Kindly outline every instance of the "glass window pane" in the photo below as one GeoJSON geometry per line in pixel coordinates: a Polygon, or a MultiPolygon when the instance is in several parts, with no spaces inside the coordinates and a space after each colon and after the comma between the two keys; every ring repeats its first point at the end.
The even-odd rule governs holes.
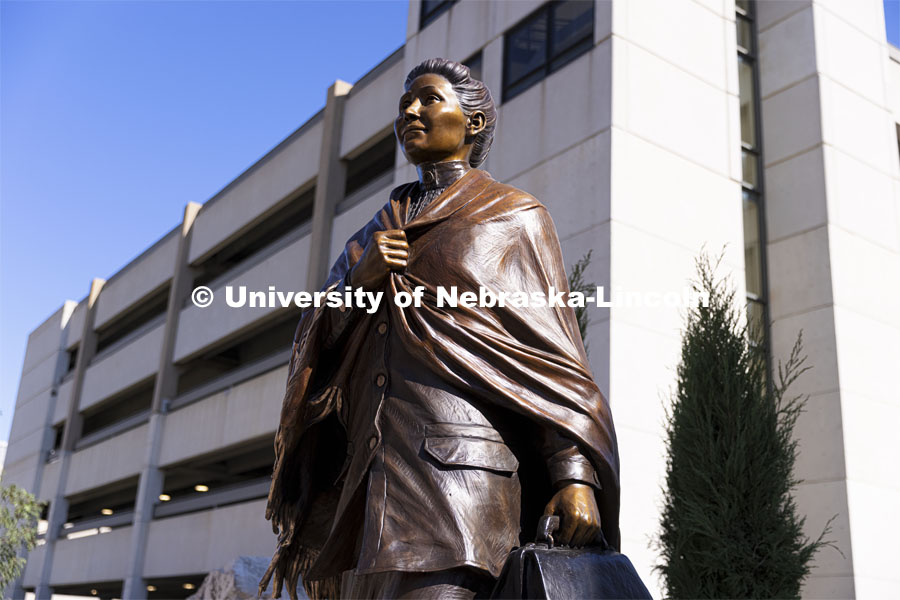
{"type": "Polygon", "coordinates": [[[760,302],[748,299],[747,308],[748,330],[749,338],[758,345],[763,345],[765,341],[765,314],[764,305],[760,302]]]}
{"type": "Polygon", "coordinates": [[[551,45],[551,56],[556,57],[587,37],[592,45],[594,15],[593,10],[594,4],[593,0],[570,0],[552,5],[553,14],[552,19],[553,27],[551,45]]]}
{"type": "Polygon", "coordinates": [[[763,304],[752,300],[748,300],[747,307],[748,333],[749,339],[757,345],[763,345],[765,340],[765,313],[763,304]]]}
{"type": "Polygon", "coordinates": [[[592,47],[593,43],[591,38],[585,38],[579,43],[571,47],[561,54],[551,60],[550,67],[550,71],[552,72],[564,66],[568,63],[577,58],[592,47]]]}
{"type": "Polygon", "coordinates": [[[743,216],[744,238],[746,285],[747,293],[762,298],[762,287],[761,254],[759,228],[759,212],[756,196],[746,190],[743,195],[743,216]]]}
{"type": "Polygon", "coordinates": [[[508,101],[520,93],[523,92],[535,84],[543,79],[545,75],[544,70],[538,70],[513,85],[506,88],[504,94],[504,102],[508,101]]]}
{"type": "Polygon", "coordinates": [[[758,185],[758,158],[754,153],[743,149],[742,154],[742,172],[743,182],[747,185],[755,189],[758,185]]]}
{"type": "Polygon", "coordinates": [[[752,35],[751,24],[748,20],[738,16],[736,20],[737,34],[737,44],[739,49],[747,53],[752,53],[753,49],[752,42],[752,35]]]}
{"type": "Polygon", "coordinates": [[[420,28],[423,28],[435,20],[453,4],[455,0],[422,0],[421,9],[420,28]]]}
{"type": "Polygon", "coordinates": [[[349,195],[367,184],[394,167],[396,154],[396,138],[393,134],[389,134],[369,149],[365,151],[357,157],[347,162],[345,186],[345,196],[349,195]]]}
{"type": "Polygon", "coordinates": [[[471,77],[476,80],[483,81],[482,74],[483,57],[481,51],[476,54],[462,63],[469,68],[471,77]]]}
{"type": "Polygon", "coordinates": [[[547,47],[547,11],[542,11],[532,20],[508,35],[507,37],[505,63],[505,81],[511,85],[546,64],[547,47]]]}
{"type": "Polygon", "coordinates": [[[756,148],[755,97],[755,92],[753,74],[753,65],[742,57],[739,56],[739,93],[740,107],[741,141],[746,144],[752,147],[756,148]]]}

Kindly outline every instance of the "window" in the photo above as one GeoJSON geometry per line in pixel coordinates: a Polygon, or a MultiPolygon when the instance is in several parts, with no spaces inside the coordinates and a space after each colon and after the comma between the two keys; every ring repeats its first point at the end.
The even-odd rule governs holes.
{"type": "Polygon", "coordinates": [[[249,333],[244,337],[231,343],[226,347],[213,350],[204,355],[179,365],[179,374],[177,386],[177,395],[181,395],[213,381],[239,368],[274,355],[283,355],[285,363],[289,358],[289,354],[294,334],[300,315],[300,309],[292,309],[273,323],[268,323],[249,333]]]}
{"type": "Polygon", "coordinates": [[[742,198],[743,210],[745,264],[745,275],[748,325],[754,343],[765,346],[767,342],[767,315],[765,269],[765,237],[763,205],[760,130],[758,119],[759,102],[757,80],[756,44],[754,14],[755,3],[749,0],[736,2],[736,34],[738,50],[738,63],[743,193],[742,198]]]}
{"type": "Polygon", "coordinates": [[[461,63],[469,68],[471,77],[476,80],[483,81],[483,72],[482,74],[483,61],[482,52],[480,51],[461,63]]]}
{"type": "Polygon", "coordinates": [[[48,452],[46,460],[47,463],[56,462],[61,456],[62,445],[63,441],[65,428],[65,423],[61,423],[53,427],[53,435],[54,439],[52,448],[48,452]]]}
{"type": "Polygon", "coordinates": [[[271,435],[237,447],[218,451],[212,454],[165,468],[162,489],[152,515],[157,519],[239,503],[267,497],[271,483],[272,467],[275,457],[271,435]]]}
{"type": "Polygon", "coordinates": [[[589,50],[593,44],[594,16],[594,2],[590,0],[568,0],[548,2],[507,33],[504,42],[503,102],[509,100],[589,50]]]}
{"type": "Polygon", "coordinates": [[[897,123],[896,126],[897,140],[898,150],[898,154],[900,154],[900,123],[897,123]]]}
{"type": "Polygon", "coordinates": [[[271,246],[307,222],[311,219],[314,201],[315,188],[312,188],[291,201],[238,237],[232,242],[205,260],[194,268],[194,287],[208,284],[254,255],[271,246]]]}
{"type": "Polygon", "coordinates": [[[61,449],[62,445],[65,426],[65,422],[54,427],[54,441],[52,451],[58,451],[61,449]]]}
{"type": "Polygon", "coordinates": [[[348,160],[346,166],[345,197],[362,188],[383,174],[392,170],[395,166],[396,152],[396,140],[393,130],[383,138],[354,158],[348,160]]]}
{"type": "Polygon", "coordinates": [[[66,375],[70,374],[75,368],[77,363],[78,347],[77,346],[67,352],[67,366],[66,375]]]}
{"type": "MultiPolygon", "coordinates": [[[[206,574],[188,574],[162,578],[151,578],[145,579],[148,600],[175,600],[187,598],[197,594],[197,590],[206,578],[206,574]]],[[[105,597],[117,598],[121,593],[121,585],[116,592],[105,597]]],[[[53,586],[55,592],[57,587],[53,586]]],[[[82,596],[87,595],[81,592],[82,596]]]]}
{"type": "Polygon", "coordinates": [[[448,10],[458,0],[422,0],[421,5],[420,28],[422,29],[435,20],[442,14],[448,10]]]}
{"type": "Polygon", "coordinates": [[[97,331],[97,338],[96,353],[99,353],[161,315],[166,314],[169,292],[169,285],[167,285],[151,295],[135,307],[97,331]]]}
{"type": "Polygon", "coordinates": [[[84,438],[136,415],[150,410],[152,402],[155,381],[152,377],[132,389],[90,408],[82,414],[83,418],[81,433],[81,438],[84,438]]]}
{"type": "MultiPolygon", "coordinates": [[[[270,480],[275,457],[272,437],[265,438],[236,448],[218,451],[214,456],[207,456],[169,467],[164,472],[164,481],[162,489],[163,502],[173,502],[188,498],[196,498],[200,495],[214,493],[227,488],[256,483],[262,480],[270,480]]],[[[260,495],[265,496],[266,490],[260,495]]]]}
{"type": "Polygon", "coordinates": [[[100,526],[114,527],[126,526],[131,523],[130,514],[125,520],[121,517],[133,511],[138,488],[138,480],[136,476],[117,483],[88,491],[68,498],[69,503],[65,523],[63,527],[62,534],[67,537],[71,535],[78,537],[106,532],[106,527],[102,532],[98,530],[100,526]],[[87,527],[94,528],[85,530],[82,523],[87,527]]]}

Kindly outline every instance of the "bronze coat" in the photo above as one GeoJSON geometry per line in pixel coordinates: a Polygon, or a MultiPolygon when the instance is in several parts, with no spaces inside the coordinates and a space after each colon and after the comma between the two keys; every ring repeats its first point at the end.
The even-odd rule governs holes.
{"type": "MultiPolygon", "coordinates": [[[[287,388],[275,444],[276,460],[266,515],[280,539],[270,570],[293,590],[299,575],[312,580],[336,575],[357,557],[356,530],[361,526],[359,498],[365,496],[364,482],[375,453],[367,451],[375,423],[370,427],[353,426],[360,413],[353,405],[371,400],[358,397],[371,382],[354,380],[361,362],[373,360],[363,352],[386,317],[390,324],[390,335],[408,356],[404,359],[441,387],[466,396],[483,409],[492,424],[498,417],[517,424],[499,430],[518,458],[522,489],[523,540],[529,538],[544,504],[553,496],[545,464],[535,450],[542,443],[532,432],[555,432],[575,442],[594,467],[603,490],[596,492],[605,539],[618,548],[619,470],[615,432],[608,404],[593,380],[571,307],[437,307],[437,286],[477,292],[482,285],[494,292],[543,292],[568,289],[557,233],[546,208],[530,195],[493,180],[486,172],[472,169],[408,224],[404,218],[415,183],[398,187],[373,220],[350,239],[331,272],[325,289],[342,286],[346,274],[359,258],[374,230],[404,229],[411,247],[407,269],[390,275],[378,315],[358,314],[336,342],[334,334],[335,309],[321,308],[304,312],[295,336],[287,388]],[[412,292],[417,285],[427,288],[422,308],[399,308],[392,300],[399,291],[412,292]]],[[[504,537],[509,525],[501,515],[481,522],[483,538],[504,537]]],[[[421,505],[409,505],[409,520],[421,523],[439,520],[421,505]]],[[[459,531],[469,530],[459,522],[452,525],[459,531]]],[[[495,572],[496,558],[487,569],[495,572]]]]}

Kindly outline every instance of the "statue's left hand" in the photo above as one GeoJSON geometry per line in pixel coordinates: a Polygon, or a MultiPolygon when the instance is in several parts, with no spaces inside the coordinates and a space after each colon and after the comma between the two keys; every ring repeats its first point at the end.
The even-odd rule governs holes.
{"type": "Polygon", "coordinates": [[[557,544],[578,547],[591,544],[599,539],[601,528],[601,520],[593,488],[585,484],[577,483],[570,483],[558,491],[546,506],[544,515],[560,515],[560,527],[554,538],[557,544]]]}

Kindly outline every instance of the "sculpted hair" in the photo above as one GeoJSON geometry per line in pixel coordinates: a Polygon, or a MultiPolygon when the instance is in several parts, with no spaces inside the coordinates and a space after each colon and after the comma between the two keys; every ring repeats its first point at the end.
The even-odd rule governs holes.
{"type": "Polygon", "coordinates": [[[483,131],[476,135],[469,160],[471,167],[476,168],[484,162],[491,147],[497,120],[497,112],[490,92],[483,82],[472,78],[468,67],[460,63],[440,58],[436,58],[423,61],[409,72],[405,82],[405,89],[409,89],[413,81],[418,77],[425,74],[436,74],[444,77],[450,82],[463,112],[467,117],[476,111],[482,111],[485,116],[485,126],[483,131]]]}

